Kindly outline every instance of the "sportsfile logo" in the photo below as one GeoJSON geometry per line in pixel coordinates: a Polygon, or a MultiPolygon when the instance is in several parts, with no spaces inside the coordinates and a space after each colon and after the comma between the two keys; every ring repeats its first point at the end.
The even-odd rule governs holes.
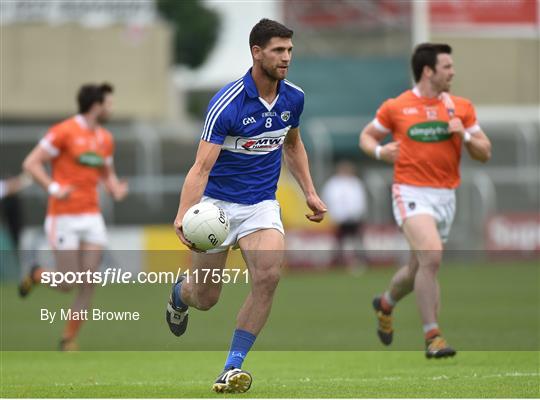
{"type": "Polygon", "coordinates": [[[268,152],[276,150],[283,144],[284,136],[279,137],[263,137],[255,139],[248,139],[250,138],[243,139],[239,139],[236,144],[236,149],[243,149],[248,151],[259,152],[268,152]]]}

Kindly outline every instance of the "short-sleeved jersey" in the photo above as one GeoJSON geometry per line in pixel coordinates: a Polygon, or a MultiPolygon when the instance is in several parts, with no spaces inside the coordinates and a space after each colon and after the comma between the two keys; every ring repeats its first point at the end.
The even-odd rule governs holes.
{"type": "Polygon", "coordinates": [[[460,136],[452,134],[448,131],[448,122],[452,113],[461,120],[465,129],[471,134],[480,130],[473,105],[469,100],[444,93],[437,98],[431,98],[421,97],[418,89],[414,88],[403,93],[396,98],[385,101],[378,110],[373,124],[381,132],[392,133],[394,140],[400,143],[398,158],[394,165],[394,182],[403,184],[439,188],[456,188],[460,182],[459,164],[461,156],[462,140],[460,136]]]}
{"type": "Polygon", "coordinates": [[[209,104],[201,140],[221,145],[221,151],[209,175],[209,179],[204,194],[214,198],[240,204],[252,204],[274,199],[281,168],[282,147],[289,129],[298,127],[304,104],[304,93],[300,88],[286,80],[279,81],[278,93],[272,104],[268,104],[264,99],[260,98],[250,69],[244,77],[225,86],[213,98],[209,104]]]}
{"type": "Polygon", "coordinates": [[[90,130],[82,116],[78,115],[53,126],[40,142],[41,146],[53,156],[52,163],[52,179],[62,185],[68,185],[74,188],[69,197],[62,200],[49,196],[47,215],[92,213],[100,211],[98,197],[97,186],[102,175],[104,165],[112,163],[112,158],[114,151],[114,142],[111,133],[102,127],[90,130]]]}

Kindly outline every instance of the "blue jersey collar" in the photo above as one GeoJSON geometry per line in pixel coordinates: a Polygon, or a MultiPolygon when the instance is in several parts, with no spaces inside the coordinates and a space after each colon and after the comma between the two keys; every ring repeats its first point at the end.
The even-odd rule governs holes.
{"type": "MultiPolygon", "coordinates": [[[[243,78],[244,86],[249,97],[252,98],[259,98],[258,90],[257,89],[255,83],[251,74],[252,70],[252,68],[250,68],[244,76],[243,78]]],[[[278,82],[278,94],[282,94],[283,89],[284,91],[284,85],[285,87],[283,80],[282,80],[278,82]]]]}

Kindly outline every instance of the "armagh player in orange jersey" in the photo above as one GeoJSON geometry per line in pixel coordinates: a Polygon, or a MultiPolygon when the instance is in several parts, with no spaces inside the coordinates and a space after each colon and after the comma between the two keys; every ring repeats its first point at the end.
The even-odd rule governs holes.
{"type": "MultiPolygon", "coordinates": [[[[106,188],[115,200],[120,201],[125,197],[128,191],[127,183],[117,178],[113,164],[114,142],[111,133],[101,126],[109,117],[111,112],[113,87],[108,84],[97,85],[90,84],[81,86],[78,95],[79,114],[53,126],[45,136],[24,160],[23,167],[49,194],[48,208],[45,223],[45,229],[50,244],[54,251],[56,267],[59,272],[95,270],[100,266],[103,249],[107,242],[106,229],[99,205],[97,187],[99,182],[103,181],[106,188]],[[49,162],[52,167],[52,177],[47,173],[45,166],[49,162]]],[[[91,283],[78,284],[78,293],[71,308],[72,312],[89,309],[94,287],[91,283]]],[[[81,320],[72,319],[67,321],[60,346],[62,350],[76,349],[75,339],[80,328],[81,320]]],[[[35,284],[40,282],[43,269],[35,266],[20,284],[20,296],[26,296],[35,284]]],[[[59,284],[58,289],[69,291],[72,285],[59,284]]]]}
{"type": "Polygon", "coordinates": [[[375,297],[373,303],[378,319],[378,336],[385,345],[392,343],[393,333],[391,313],[396,303],[414,290],[426,340],[426,358],[450,357],[456,354],[443,338],[437,321],[440,297],[437,273],[441,264],[443,245],[448,236],[455,212],[455,190],[460,184],[459,167],[462,146],[466,148],[472,159],[482,162],[488,161],[491,155],[491,143],[478,124],[472,103],[468,100],[448,94],[454,73],[450,45],[425,43],[417,46],[412,57],[412,68],[416,86],[395,98],[385,101],[377,112],[375,119],[364,128],[360,136],[360,146],[363,151],[374,158],[394,164],[394,182],[392,187],[393,209],[396,221],[402,230],[411,248],[410,262],[394,275],[387,290],[380,296],[375,297]],[[379,144],[388,134],[392,134],[393,141],[384,145],[379,144]]]}

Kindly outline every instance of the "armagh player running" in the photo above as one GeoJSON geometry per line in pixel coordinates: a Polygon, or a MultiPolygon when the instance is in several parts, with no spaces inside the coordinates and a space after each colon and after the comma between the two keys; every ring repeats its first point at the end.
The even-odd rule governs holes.
{"type": "Polygon", "coordinates": [[[447,240],[455,211],[455,190],[460,183],[459,168],[462,146],[466,148],[471,158],[481,162],[489,161],[492,145],[477,123],[474,107],[469,100],[448,94],[454,73],[450,45],[425,43],[417,46],[412,57],[412,68],[416,86],[395,98],[385,101],[379,109],[374,120],[364,128],[360,136],[360,146],[364,152],[377,159],[394,164],[394,183],[392,187],[393,209],[395,220],[402,230],[411,248],[410,262],[394,275],[387,290],[372,301],[378,318],[378,336],[385,345],[392,343],[393,333],[391,313],[397,302],[414,290],[423,326],[426,344],[426,356],[437,358],[452,356],[456,353],[443,338],[437,321],[440,295],[437,274],[442,258],[443,243],[447,240]],[[379,144],[390,132],[395,140],[385,145],[379,144]]]}
{"type": "MultiPolygon", "coordinates": [[[[45,136],[24,160],[23,167],[49,194],[48,208],[45,223],[45,230],[50,244],[54,251],[56,268],[60,272],[95,270],[99,267],[103,249],[107,242],[106,230],[98,201],[97,186],[101,179],[115,200],[120,201],[126,196],[128,189],[127,183],[117,179],[113,163],[114,144],[112,134],[99,125],[108,119],[111,111],[113,87],[108,84],[97,85],[89,84],[81,87],[78,94],[79,114],[53,126],[45,136]],[[52,178],[47,172],[44,166],[51,162],[52,170],[52,178]]],[[[61,350],[76,350],[75,340],[82,321],[73,319],[67,322],[60,345],[61,350]]],[[[91,283],[78,284],[78,292],[71,309],[75,312],[89,308],[94,288],[91,283]]],[[[35,284],[40,282],[41,274],[44,270],[36,266],[22,281],[19,289],[22,297],[26,296],[35,284]]],[[[66,291],[71,290],[71,285],[63,284],[57,288],[66,291]]]]}
{"type": "MultiPolygon", "coordinates": [[[[285,79],[291,61],[293,32],[281,24],[264,18],[254,26],[248,39],[254,65],[244,76],[221,89],[210,102],[195,162],[187,175],[181,192],[179,208],[174,223],[178,237],[185,244],[191,246],[182,233],[182,219],[188,208],[201,201],[212,203],[224,209],[230,220],[230,233],[222,246],[207,253],[193,253],[193,268],[224,268],[229,246],[239,246],[250,273],[251,290],[237,316],[237,323],[224,369],[213,385],[213,391],[231,393],[247,391],[251,385],[252,376],[242,369],[243,361],[269,316],[274,294],[278,284],[284,255],[284,231],[275,194],[281,167],[282,152],[289,169],[303,190],[307,204],[313,213],[305,217],[314,222],[321,222],[327,209],[316,193],[309,171],[307,155],[300,136],[299,123],[304,104],[304,94],[302,90],[285,79]]],[[[188,320],[188,306],[207,311],[217,303],[222,287],[221,283],[195,281],[182,277],[173,287],[166,313],[168,326],[174,335],[179,336],[185,332],[188,320]]]]}

